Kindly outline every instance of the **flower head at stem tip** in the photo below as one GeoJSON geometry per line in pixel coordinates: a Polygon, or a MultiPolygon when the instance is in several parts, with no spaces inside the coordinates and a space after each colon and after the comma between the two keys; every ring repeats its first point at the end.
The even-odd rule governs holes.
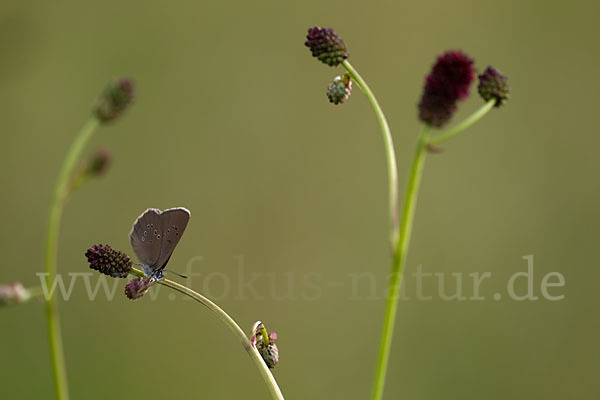
{"type": "Polygon", "coordinates": [[[349,56],[349,52],[343,39],[334,32],[332,28],[325,28],[317,26],[309,28],[305,44],[311,51],[312,55],[324,63],[330,66],[337,66],[349,56]]]}
{"type": "Polygon", "coordinates": [[[265,326],[261,321],[257,321],[253,326],[250,341],[254,348],[256,348],[267,366],[272,369],[279,363],[279,351],[275,342],[279,336],[274,332],[268,333],[265,326]]]}

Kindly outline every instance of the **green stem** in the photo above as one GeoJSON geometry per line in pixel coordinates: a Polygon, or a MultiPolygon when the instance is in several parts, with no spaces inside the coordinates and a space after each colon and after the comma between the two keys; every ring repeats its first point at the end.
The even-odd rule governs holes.
{"type": "Polygon", "coordinates": [[[45,297],[45,292],[41,286],[35,286],[37,287],[28,288],[29,293],[31,297],[32,298],[41,297],[45,297]]]}
{"type": "Polygon", "coordinates": [[[497,99],[491,99],[481,107],[455,127],[431,139],[429,142],[430,145],[436,146],[455,136],[472,125],[480,119],[496,105],[497,99]]]}
{"type": "MultiPolygon", "coordinates": [[[[166,279],[161,279],[158,283],[183,294],[197,301],[206,307],[218,316],[220,320],[226,324],[230,330],[237,335],[243,346],[250,356],[259,370],[273,398],[279,400],[283,400],[284,398],[278,385],[270,370],[256,349],[251,343],[244,332],[239,326],[228,314],[209,299],[187,287],[173,281],[166,279]]],[[[129,273],[136,276],[144,276],[143,272],[134,268],[129,273]]]]}
{"type": "MultiPolygon", "coordinates": [[[[56,277],[57,248],[60,224],[64,204],[69,188],[69,180],[76,162],[90,137],[99,124],[98,118],[91,117],[82,128],[69,149],[60,171],[56,184],[48,221],[46,241],[45,258],[46,283],[49,288],[56,277]]],[[[53,374],[57,400],[68,400],[69,396],[65,364],[58,309],[58,305],[54,295],[46,300],[48,337],[53,369],[53,374]]]]}
{"type": "Polygon", "coordinates": [[[372,396],[372,400],[378,400],[382,399],[390,352],[402,280],[413,225],[418,193],[423,171],[426,153],[426,147],[431,127],[425,126],[419,136],[412,164],[407,187],[399,238],[395,252],[389,286],[383,325],[377,367],[372,396]]]}
{"type": "Polygon", "coordinates": [[[389,180],[389,211],[390,219],[392,224],[391,243],[394,247],[398,239],[399,231],[399,227],[398,196],[399,196],[398,183],[397,165],[392,137],[388,123],[382,109],[373,93],[365,81],[348,61],[344,60],[342,64],[348,72],[350,76],[358,85],[367,97],[373,108],[378,120],[383,137],[385,146],[385,150],[387,158],[387,165],[389,180]]]}

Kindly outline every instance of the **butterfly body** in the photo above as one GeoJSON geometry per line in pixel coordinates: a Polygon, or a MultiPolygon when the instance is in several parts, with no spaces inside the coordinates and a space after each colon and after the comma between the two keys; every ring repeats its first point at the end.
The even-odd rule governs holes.
{"type": "Polygon", "coordinates": [[[161,211],[155,208],[149,208],[137,218],[133,225],[130,235],[130,241],[133,249],[139,261],[142,265],[145,275],[156,280],[163,279],[163,271],[186,228],[191,214],[186,208],[178,207],[161,211]]]}

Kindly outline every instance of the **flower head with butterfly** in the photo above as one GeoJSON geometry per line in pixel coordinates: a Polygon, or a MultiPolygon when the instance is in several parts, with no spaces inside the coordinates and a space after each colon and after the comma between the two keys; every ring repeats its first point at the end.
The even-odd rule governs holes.
{"type": "MultiPolygon", "coordinates": [[[[178,207],[161,211],[155,208],[150,208],[143,212],[135,221],[130,233],[130,242],[144,273],[143,277],[135,278],[126,284],[125,293],[129,299],[135,299],[142,297],[151,286],[163,278],[165,268],[170,259],[186,228],[191,214],[186,208],[178,207]]],[[[112,277],[126,277],[132,269],[131,258],[122,252],[112,248],[108,245],[99,244],[93,246],[87,250],[86,255],[91,268],[112,277]]]]}

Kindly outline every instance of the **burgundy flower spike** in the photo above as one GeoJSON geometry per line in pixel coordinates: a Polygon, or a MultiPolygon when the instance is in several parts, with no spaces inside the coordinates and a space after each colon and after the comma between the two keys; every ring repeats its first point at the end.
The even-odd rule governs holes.
{"type": "Polygon", "coordinates": [[[473,60],[465,54],[459,51],[449,51],[438,57],[438,58],[426,80],[423,94],[420,102],[418,106],[420,120],[434,127],[441,127],[450,120],[457,108],[457,101],[466,99],[469,94],[469,88],[474,76],[473,60]]]}
{"type": "Polygon", "coordinates": [[[132,80],[128,78],[120,78],[112,82],[107,86],[102,94],[97,100],[95,105],[93,111],[97,118],[102,122],[107,122],[119,118],[133,101],[135,94],[135,88],[132,80]]]}
{"type": "Polygon", "coordinates": [[[316,26],[308,29],[307,39],[305,44],[311,51],[312,55],[324,63],[331,66],[337,66],[350,56],[344,40],[335,33],[332,28],[324,28],[316,26]]]}
{"type": "Polygon", "coordinates": [[[111,246],[102,244],[98,244],[91,247],[86,251],[85,255],[90,265],[90,268],[109,276],[117,278],[123,278],[127,277],[132,268],[132,262],[129,256],[119,250],[111,248],[111,246]]]}
{"type": "Polygon", "coordinates": [[[510,88],[508,84],[508,78],[497,69],[489,65],[482,74],[478,76],[479,80],[478,91],[481,96],[486,102],[492,99],[496,100],[495,107],[499,107],[508,101],[510,93],[510,88]]]}

